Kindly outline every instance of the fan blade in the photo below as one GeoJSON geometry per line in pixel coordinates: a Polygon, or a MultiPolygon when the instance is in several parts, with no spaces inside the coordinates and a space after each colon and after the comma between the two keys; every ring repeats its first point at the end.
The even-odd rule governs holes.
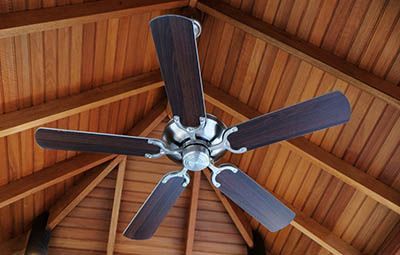
{"type": "Polygon", "coordinates": [[[268,192],[252,179],[240,170],[235,173],[229,170],[221,171],[217,176],[217,180],[221,185],[219,188],[222,192],[240,207],[267,228],[269,231],[274,232],[286,227],[295,217],[295,213],[293,212],[277,199],[272,194],[268,192]]]}
{"type": "Polygon", "coordinates": [[[349,103],[346,97],[341,92],[333,92],[271,113],[268,113],[237,125],[238,131],[229,135],[228,139],[232,148],[237,149],[245,147],[249,150],[284,140],[291,139],[315,131],[347,122],[349,120],[351,112],[349,103]]]}
{"type": "Polygon", "coordinates": [[[159,153],[160,149],[157,145],[148,144],[148,138],[129,136],[79,131],[48,128],[38,128],[35,134],[36,142],[42,147],[52,149],[78,151],[119,154],[130,155],[143,156],[147,153],[154,154],[159,153]]]}
{"type": "Polygon", "coordinates": [[[173,114],[179,116],[182,125],[189,127],[198,127],[200,124],[199,117],[205,117],[205,110],[203,92],[203,88],[199,64],[196,39],[193,28],[193,21],[186,17],[175,15],[165,15],[153,19],[150,23],[153,38],[156,48],[162,75],[165,82],[165,88],[172,110],[173,114]]]}
{"type": "Polygon", "coordinates": [[[131,239],[142,240],[151,238],[161,223],[184,189],[183,183],[186,181],[183,177],[175,177],[164,183],[160,181],[134,217],[124,232],[124,236],[125,236],[131,239]]]}
{"type": "MultiPolygon", "coordinates": [[[[26,245],[26,249],[24,254],[29,255],[48,254],[48,245],[50,240],[51,234],[51,229],[46,228],[49,215],[47,211],[33,219],[31,233],[30,231],[28,242],[26,245]]],[[[14,254],[19,254],[18,252],[14,254]]]]}

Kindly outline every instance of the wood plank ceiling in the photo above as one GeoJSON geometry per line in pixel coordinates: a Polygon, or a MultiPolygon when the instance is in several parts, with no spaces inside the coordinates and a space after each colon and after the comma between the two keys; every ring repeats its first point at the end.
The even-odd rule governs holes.
{"type": "MultiPolygon", "coordinates": [[[[227,155],[224,159],[238,165],[258,182],[301,213],[292,225],[276,233],[271,233],[249,217],[252,227],[262,233],[268,250],[273,254],[322,254],[347,252],[373,254],[381,251],[395,254],[400,222],[399,212],[400,204],[400,109],[399,105],[400,73],[400,3],[396,0],[219,0],[213,1],[199,0],[196,7],[205,12],[199,46],[203,78],[215,90],[207,91],[207,110],[228,124],[240,122],[256,114],[272,111],[333,90],[341,90],[348,98],[352,107],[352,117],[348,124],[314,133],[305,137],[303,144],[311,143],[333,156],[340,167],[354,166],[362,180],[346,172],[342,178],[296,147],[281,143],[240,155],[227,155]],[[321,61],[329,54],[354,65],[352,70],[369,72],[356,82],[333,70],[268,39],[264,32],[256,29],[271,25],[322,50],[321,61]],[[241,14],[230,18],[220,14],[229,13],[229,6],[239,9],[241,14]],[[376,188],[367,185],[371,176],[379,181],[376,188]],[[371,90],[372,83],[379,86],[371,90]],[[382,89],[376,81],[382,81],[382,89]]],[[[35,107],[46,105],[50,109],[42,120],[4,133],[0,138],[0,189],[11,183],[77,155],[72,152],[42,150],[34,144],[33,133],[37,125],[114,133],[125,133],[141,120],[165,96],[158,84],[139,93],[108,92],[115,99],[93,98],[80,101],[72,97],[103,85],[155,70],[158,66],[148,27],[149,20],[176,7],[186,6],[189,1],[140,1],[131,1],[142,8],[116,15],[117,10],[108,12],[97,8],[98,17],[92,13],[81,14],[89,18],[70,17],[69,21],[57,21],[57,15],[47,25],[33,18],[29,22],[40,22],[30,30],[23,26],[11,36],[2,31],[0,20],[0,118],[10,119],[12,113],[27,109],[25,116],[19,123],[28,123],[29,115],[40,113],[35,107]],[[64,98],[85,107],[53,110],[50,103],[64,98]],[[147,4],[151,11],[144,11],[147,4]]],[[[120,235],[123,229],[163,174],[178,167],[166,159],[148,160],[128,156],[116,232],[114,251],[119,254],[181,254],[185,252],[192,192],[191,187],[184,192],[152,241],[129,241],[120,235]]],[[[115,215],[113,200],[118,171],[113,171],[54,229],[49,254],[103,253],[108,250],[110,215],[115,215]]],[[[193,254],[246,254],[245,242],[207,180],[202,174],[194,229],[193,254]]],[[[32,218],[49,208],[85,176],[80,170],[54,185],[42,181],[40,190],[32,194],[26,192],[16,202],[0,193],[0,242],[17,236],[29,230],[32,218]]],[[[45,0],[0,0],[0,13],[10,13],[45,8],[68,5],[80,5],[83,1],[45,0]]],[[[160,137],[165,120],[152,131],[151,136],[160,137]]],[[[194,7],[197,1],[190,1],[194,7]]]]}

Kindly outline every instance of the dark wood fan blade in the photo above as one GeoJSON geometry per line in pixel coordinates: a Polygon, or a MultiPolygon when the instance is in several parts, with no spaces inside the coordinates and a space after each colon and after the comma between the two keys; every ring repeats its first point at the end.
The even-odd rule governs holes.
{"type": "Polygon", "coordinates": [[[78,151],[93,152],[118,154],[143,156],[147,153],[154,154],[160,151],[160,147],[147,143],[148,139],[140,137],[118,135],[88,132],[68,130],[48,128],[38,128],[35,134],[36,142],[42,147],[52,149],[78,151]]]}
{"type": "Polygon", "coordinates": [[[341,92],[333,92],[271,113],[268,113],[237,125],[238,131],[231,134],[228,138],[232,148],[237,149],[245,147],[249,150],[284,140],[291,139],[315,131],[333,126],[347,122],[350,117],[351,111],[349,103],[346,97],[341,92]]]}
{"type": "Polygon", "coordinates": [[[175,177],[162,184],[162,179],[157,185],[130,223],[124,232],[125,236],[131,239],[142,240],[151,238],[173,205],[184,189],[183,184],[186,181],[181,177],[175,177]]]}
{"type": "Polygon", "coordinates": [[[49,213],[45,212],[35,218],[32,223],[32,229],[29,236],[28,242],[26,245],[25,255],[27,255],[48,254],[48,246],[51,235],[51,229],[50,231],[47,227],[46,229],[49,213]]]}
{"type": "Polygon", "coordinates": [[[288,208],[271,194],[264,189],[252,179],[240,170],[236,174],[229,170],[225,170],[217,175],[217,180],[221,185],[219,188],[222,192],[240,207],[267,228],[269,231],[274,232],[286,227],[295,217],[295,213],[288,208]]]}
{"type": "Polygon", "coordinates": [[[193,24],[192,20],[182,16],[174,15],[165,15],[153,19],[150,24],[154,42],[155,44],[163,78],[165,82],[166,91],[172,110],[173,114],[179,116],[183,126],[194,127],[200,126],[199,117],[205,117],[205,112],[202,82],[198,56],[196,39],[193,30],[193,24]]]}

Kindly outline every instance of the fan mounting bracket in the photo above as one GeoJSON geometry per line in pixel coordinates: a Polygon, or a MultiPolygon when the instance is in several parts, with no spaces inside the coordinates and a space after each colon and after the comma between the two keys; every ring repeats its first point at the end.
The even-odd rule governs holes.
{"type": "Polygon", "coordinates": [[[219,174],[223,171],[228,170],[234,172],[232,173],[237,173],[238,171],[237,167],[231,164],[223,164],[219,166],[218,167],[212,164],[211,163],[208,167],[212,172],[211,180],[213,184],[216,188],[218,188],[222,185],[216,179],[219,174]]]}
{"type": "Polygon", "coordinates": [[[175,178],[184,178],[185,181],[184,181],[182,185],[183,187],[187,187],[187,186],[190,182],[190,178],[188,172],[187,174],[188,169],[184,167],[182,170],[174,172],[169,173],[165,176],[163,177],[162,182],[163,184],[167,183],[170,179],[175,178]]]}
{"type": "Polygon", "coordinates": [[[158,158],[164,155],[173,155],[178,158],[182,158],[181,153],[181,149],[170,149],[163,141],[156,139],[149,138],[147,142],[150,144],[158,146],[160,148],[160,152],[155,154],[146,153],[145,156],[147,158],[158,158]]]}
{"type": "Polygon", "coordinates": [[[178,128],[179,128],[188,134],[191,140],[194,141],[196,140],[196,132],[197,132],[202,129],[204,129],[206,122],[206,117],[199,117],[199,119],[200,125],[197,127],[186,127],[181,124],[180,118],[178,115],[174,115],[173,118],[174,123],[176,124],[178,128]]]}
{"type": "Polygon", "coordinates": [[[240,149],[236,149],[232,148],[228,139],[229,135],[233,133],[238,131],[238,127],[235,126],[228,129],[225,129],[223,133],[222,140],[219,144],[214,145],[209,148],[210,150],[214,150],[222,148],[236,154],[246,153],[247,149],[246,147],[241,147],[240,149]]]}

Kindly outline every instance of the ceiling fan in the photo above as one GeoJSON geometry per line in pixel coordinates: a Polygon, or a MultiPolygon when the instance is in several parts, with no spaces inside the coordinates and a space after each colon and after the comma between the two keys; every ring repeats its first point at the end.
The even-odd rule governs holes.
{"type": "Polygon", "coordinates": [[[212,171],[212,184],[273,233],[288,225],[296,215],[292,211],[233,164],[214,165],[226,152],[241,153],[284,140],[304,135],[311,132],[347,122],[350,116],[350,106],[345,96],[339,92],[334,92],[273,112],[265,114],[231,127],[227,127],[215,117],[205,112],[205,108],[196,39],[201,32],[201,26],[197,21],[178,15],[163,15],[153,19],[150,23],[167,95],[171,106],[173,117],[166,126],[162,139],[129,136],[46,128],[39,128],[35,135],[37,143],[44,148],[144,156],[148,158],[156,158],[165,155],[183,165],[182,170],[166,174],[157,185],[125,230],[123,235],[132,239],[148,239],[153,235],[162,221],[181,193],[191,180],[187,171],[200,171],[207,168],[212,171]]]}

